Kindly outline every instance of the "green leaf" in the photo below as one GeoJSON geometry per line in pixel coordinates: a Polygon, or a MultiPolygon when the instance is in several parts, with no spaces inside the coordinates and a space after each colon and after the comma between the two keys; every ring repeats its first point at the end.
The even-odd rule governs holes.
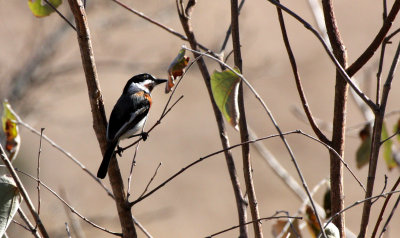
{"type": "Polygon", "coordinates": [[[16,187],[15,183],[13,179],[4,175],[0,177],[0,195],[1,193],[0,200],[0,237],[2,237],[7,229],[7,228],[18,209],[22,200],[22,198],[17,187],[16,187]]]}
{"type": "Polygon", "coordinates": [[[387,129],[385,123],[383,123],[382,130],[381,139],[382,141],[386,140],[383,144],[383,156],[389,170],[393,169],[393,168],[397,167],[397,164],[393,156],[393,143],[391,139],[387,140],[385,139],[389,138],[388,130],[387,129]]]}
{"type": "Polygon", "coordinates": [[[398,141],[400,142],[400,118],[397,123],[395,125],[393,131],[395,133],[397,133],[397,137],[396,135],[398,141]]]}
{"type": "Polygon", "coordinates": [[[3,102],[2,125],[2,130],[0,134],[0,141],[4,148],[5,148],[8,158],[9,156],[10,161],[13,161],[17,156],[19,150],[20,144],[21,138],[20,140],[19,130],[17,122],[17,117],[12,109],[10,104],[5,100],[3,102]]]}
{"type": "MultiPolygon", "coordinates": [[[[215,101],[218,107],[228,122],[238,131],[239,112],[238,107],[238,94],[240,79],[232,70],[226,70],[222,72],[215,71],[211,76],[211,81],[212,93],[215,101]]],[[[235,69],[236,73],[240,70],[235,69]]]]}
{"type": "Polygon", "coordinates": [[[361,168],[365,165],[369,163],[369,160],[371,148],[371,140],[370,129],[369,125],[366,125],[360,133],[360,137],[362,141],[362,142],[358,149],[357,148],[356,156],[356,160],[357,168],[361,168]]]}
{"type": "Polygon", "coordinates": [[[331,217],[331,189],[329,188],[328,187],[326,191],[325,191],[323,203],[323,207],[325,211],[327,219],[329,217],[331,217]]]}
{"type": "MultiPolygon", "coordinates": [[[[47,4],[44,0],[28,0],[28,5],[33,14],[37,17],[44,17],[49,15],[53,12],[54,12],[53,8],[47,4]]],[[[62,0],[48,0],[48,2],[50,2],[56,9],[62,2],[62,0]]]]}
{"type": "Polygon", "coordinates": [[[178,54],[175,58],[171,63],[168,69],[168,74],[169,76],[168,81],[166,85],[165,92],[168,93],[170,92],[172,88],[175,84],[175,79],[177,79],[177,77],[182,76],[185,71],[185,69],[189,62],[189,57],[184,54],[186,53],[185,49],[181,49],[178,53],[178,54]]]}

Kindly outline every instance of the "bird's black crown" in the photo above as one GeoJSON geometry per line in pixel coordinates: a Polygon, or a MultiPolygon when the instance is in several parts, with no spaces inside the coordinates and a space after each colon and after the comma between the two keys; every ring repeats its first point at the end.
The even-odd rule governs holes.
{"type": "Polygon", "coordinates": [[[153,80],[153,82],[156,78],[153,76],[147,73],[142,73],[144,74],[140,74],[136,75],[129,79],[124,88],[123,92],[127,92],[128,89],[132,83],[139,83],[143,82],[147,80],[153,80]]]}
{"type": "Polygon", "coordinates": [[[153,80],[157,79],[153,76],[147,73],[142,73],[144,74],[139,74],[132,77],[128,82],[129,83],[138,83],[142,82],[146,80],[153,80]]]}

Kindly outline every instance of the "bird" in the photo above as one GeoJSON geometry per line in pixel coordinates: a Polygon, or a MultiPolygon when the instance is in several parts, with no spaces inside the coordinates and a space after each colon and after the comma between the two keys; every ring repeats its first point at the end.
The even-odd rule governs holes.
{"type": "Polygon", "coordinates": [[[154,87],[168,81],[165,79],[158,79],[147,73],[143,73],[134,76],[128,80],[123,90],[122,94],[116,103],[111,113],[106,133],[107,147],[97,174],[97,178],[104,179],[107,173],[110,160],[114,154],[120,140],[130,138],[141,135],[143,140],[147,140],[147,133],[142,131],[140,134],[134,134],[142,129],[145,123],[152,103],[151,92],[154,87]]]}

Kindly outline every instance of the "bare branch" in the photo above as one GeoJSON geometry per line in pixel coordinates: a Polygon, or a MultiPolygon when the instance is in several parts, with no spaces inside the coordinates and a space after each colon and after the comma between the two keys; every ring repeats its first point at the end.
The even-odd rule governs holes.
{"type": "MultiPolygon", "coordinates": [[[[249,144],[243,144],[241,148],[242,152],[243,168],[244,178],[246,186],[251,214],[253,221],[257,221],[260,217],[259,212],[254,183],[252,171],[252,166],[250,158],[250,148],[249,144]]],[[[243,73],[241,50],[239,27],[239,13],[238,0],[231,0],[231,18],[232,40],[232,44],[234,59],[234,63],[241,73],[243,73]]],[[[246,112],[244,103],[243,88],[243,83],[240,81],[238,93],[238,97],[239,121],[239,126],[240,136],[241,142],[245,142],[249,140],[249,135],[247,126],[246,112]]],[[[263,236],[261,223],[257,222],[253,222],[254,236],[257,238],[262,238],[263,236]]]]}
{"type": "Polygon", "coordinates": [[[141,195],[138,197],[140,198],[146,193],[150,185],[154,179],[157,174],[158,171],[162,164],[161,162],[160,162],[155,171],[153,175],[149,181],[141,195]]]}
{"type": "Polygon", "coordinates": [[[76,31],[76,27],[68,20],[68,18],[63,15],[52,3],[47,0],[44,0],[46,3],[47,4],[63,19],[68,25],[76,31]]]}
{"type": "Polygon", "coordinates": [[[94,223],[82,215],[77,211],[61,197],[54,191],[49,187],[41,181],[31,175],[28,174],[18,169],[15,170],[18,171],[18,172],[37,182],[39,182],[41,186],[42,186],[51,193],[59,200],[65,205],[75,214],[83,220],[92,226],[98,229],[117,236],[121,236],[122,238],[122,234],[120,233],[114,232],[100,226],[94,223]]]}
{"type": "MultiPolygon", "coordinates": [[[[188,38],[185,36],[179,33],[173,29],[164,25],[161,23],[145,15],[145,14],[130,7],[129,7],[118,0],[111,0],[127,10],[142,18],[151,23],[161,28],[185,41],[188,41],[188,38]]],[[[197,43],[198,47],[214,55],[214,56],[218,56],[215,53],[203,45],[199,43],[197,43]]]]}
{"type": "MultiPolygon", "coordinates": [[[[378,229],[381,221],[382,221],[384,212],[392,195],[393,194],[389,194],[386,198],[384,204],[383,204],[379,215],[373,231],[371,235],[371,238],[375,238],[378,229]]],[[[391,190],[391,191],[395,191],[400,183],[400,177],[399,177],[393,186],[391,190]]]]}
{"type": "MultiPolygon", "coordinates": [[[[297,219],[302,220],[303,218],[304,217],[294,216],[273,216],[271,217],[260,218],[258,219],[253,221],[247,222],[244,224],[247,225],[253,223],[260,223],[261,221],[268,220],[280,219],[284,218],[289,219],[297,219]]],[[[237,228],[241,226],[239,225],[237,225],[219,232],[218,232],[206,237],[207,238],[215,237],[216,236],[224,233],[237,228]]]]}
{"type": "Polygon", "coordinates": [[[364,52],[363,52],[355,62],[348,67],[347,71],[349,76],[353,76],[365,63],[369,61],[369,59],[373,56],[375,52],[381,44],[392,25],[400,9],[400,0],[396,0],[393,4],[392,8],[385,20],[380,30],[374,39],[364,52]]]}
{"type": "MultiPolygon", "coordinates": [[[[136,158],[138,150],[140,143],[140,141],[138,141],[137,146],[136,144],[134,155],[132,159],[130,171],[127,183],[128,183],[127,193],[126,197],[127,197],[128,200],[130,196],[130,194],[131,184],[133,172],[133,169],[136,163],[136,158]]],[[[144,125],[142,128],[142,133],[143,131],[144,125]]]]}
{"type": "MultiPolygon", "coordinates": [[[[110,190],[104,185],[100,179],[99,179],[89,170],[75,157],[69,152],[65,150],[44,134],[42,134],[42,138],[46,141],[52,146],[62,153],[70,159],[99,184],[107,193],[110,197],[114,199],[114,196],[110,190]]],[[[42,132],[40,132],[25,122],[13,111],[13,112],[17,119],[17,123],[31,131],[33,133],[40,136],[42,132]]]]}
{"type": "MultiPolygon", "coordinates": [[[[42,141],[44,128],[41,128],[40,136],[40,140],[38,153],[37,162],[37,177],[39,181],[40,179],[40,157],[42,150],[42,141]]],[[[41,200],[40,191],[40,184],[38,181],[37,185],[38,201],[38,215],[40,215],[41,200]]]]}
{"type": "MultiPolygon", "coordinates": [[[[82,64],[85,74],[86,81],[93,122],[93,127],[102,152],[105,153],[107,145],[106,134],[107,121],[105,111],[104,104],[99,83],[93,50],[87,18],[85,10],[81,0],[68,0],[71,10],[74,15],[77,28],[77,37],[80,49],[82,64]]],[[[122,231],[124,237],[137,237],[136,230],[132,218],[132,211],[127,205],[127,201],[124,190],[125,191],[121,173],[115,155],[111,159],[108,169],[108,173],[114,196],[122,231]]]]}
{"type": "MultiPolygon", "coordinates": [[[[400,56],[400,40],[398,46],[393,59],[391,67],[388,74],[387,79],[384,85],[382,96],[381,104],[377,113],[376,111],[371,144],[371,151],[369,161],[367,188],[365,196],[367,198],[372,196],[373,192],[378,158],[381,145],[381,136],[385,113],[386,107],[387,102],[390,90],[392,81],[399,62],[400,56]]],[[[359,237],[365,237],[365,236],[369,221],[372,203],[370,200],[369,200],[364,203],[363,210],[362,218],[360,228],[359,237]]]]}
{"type": "MultiPolygon", "coordinates": [[[[222,147],[225,149],[229,147],[229,139],[226,132],[225,125],[222,114],[219,110],[216,104],[212,94],[211,84],[210,79],[210,75],[204,60],[199,54],[193,53],[194,57],[199,59],[197,60],[197,64],[201,73],[207,90],[214,114],[216,121],[218,129],[218,135],[219,135],[222,147]]],[[[235,163],[232,154],[229,150],[225,150],[224,154],[233,190],[235,198],[236,205],[238,216],[239,224],[243,225],[247,219],[247,211],[246,213],[247,204],[245,200],[241,190],[240,181],[237,174],[235,163]]],[[[197,41],[191,25],[190,17],[195,1],[190,6],[190,8],[187,8],[185,12],[182,5],[182,1],[176,0],[176,4],[180,20],[183,28],[190,44],[193,49],[198,49],[197,45],[197,41]]],[[[247,226],[240,226],[240,237],[244,238],[248,237],[247,226]]]]}
{"type": "Polygon", "coordinates": [[[0,156],[4,163],[14,180],[19,190],[21,195],[25,201],[36,223],[38,227],[40,232],[44,238],[49,238],[49,236],[37,212],[29,196],[17,174],[14,168],[8,158],[1,144],[0,145],[0,156]]]}
{"type": "Polygon", "coordinates": [[[284,42],[292,69],[294,76],[298,92],[299,95],[302,103],[303,109],[307,117],[309,123],[314,132],[320,140],[327,144],[331,143],[319,128],[313,117],[306,98],[302,85],[295,58],[292,50],[290,45],[286,29],[284,19],[282,14],[282,10],[277,7],[278,16],[281,30],[284,42]]]}
{"type": "Polygon", "coordinates": [[[269,109],[266,104],[257,92],[242,74],[238,73],[231,67],[222,61],[206,53],[202,53],[198,51],[183,46],[183,48],[193,52],[195,52],[199,55],[202,55],[212,59],[222,64],[242,79],[242,80],[249,88],[263,107],[278,133],[279,133],[280,137],[286,148],[294,165],[299,176],[303,186],[310,200],[313,209],[319,222],[320,227],[323,232],[326,232],[322,228],[322,224],[321,222],[313,200],[310,194],[307,184],[295,158],[294,154],[291,148],[283,134],[274,117],[272,113],[269,109]]]}
{"type": "Polygon", "coordinates": [[[349,76],[353,76],[349,74],[348,75],[346,71],[341,65],[333,54],[330,49],[330,45],[327,44],[324,40],[322,36],[307,22],[299,16],[292,11],[275,0],[267,0],[284,11],[286,12],[293,17],[298,21],[303,24],[304,27],[312,32],[318,39],[321,43],[323,45],[324,49],[332,61],[341,75],[363,101],[374,111],[378,108],[377,107],[371,99],[355,84],[353,82],[349,76]]]}
{"type": "Polygon", "coordinates": [[[24,221],[27,226],[29,230],[35,238],[40,238],[40,236],[37,229],[35,229],[35,228],[30,221],[21,208],[20,206],[18,209],[18,213],[21,219],[24,221]]]}

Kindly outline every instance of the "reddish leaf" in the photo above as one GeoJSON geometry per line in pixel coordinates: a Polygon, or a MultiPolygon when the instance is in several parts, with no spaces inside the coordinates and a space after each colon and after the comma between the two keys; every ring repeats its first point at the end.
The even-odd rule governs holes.
{"type": "Polygon", "coordinates": [[[169,76],[168,81],[166,85],[165,92],[168,93],[170,92],[172,88],[175,84],[175,80],[179,77],[183,75],[187,66],[189,62],[189,57],[185,55],[185,49],[181,49],[178,54],[175,58],[170,65],[168,69],[168,74],[169,76]]]}

